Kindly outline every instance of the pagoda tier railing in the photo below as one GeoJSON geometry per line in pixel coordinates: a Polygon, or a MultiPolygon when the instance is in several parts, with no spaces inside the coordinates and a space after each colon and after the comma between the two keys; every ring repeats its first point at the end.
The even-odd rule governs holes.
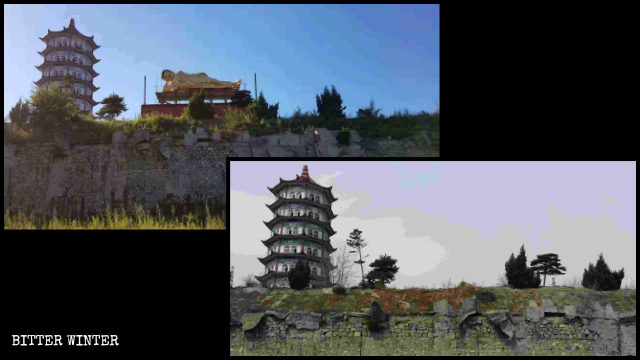
{"type": "Polygon", "coordinates": [[[271,230],[274,226],[281,222],[286,221],[298,221],[310,223],[319,226],[323,228],[327,231],[328,235],[331,236],[335,234],[335,230],[331,227],[330,222],[323,222],[316,219],[300,216],[286,216],[276,215],[276,217],[267,222],[264,222],[267,227],[271,230]]]}
{"type": "Polygon", "coordinates": [[[330,253],[334,252],[336,249],[331,246],[330,241],[321,238],[315,237],[305,234],[274,234],[266,240],[261,241],[265,246],[269,246],[274,242],[280,240],[287,240],[298,239],[303,241],[307,241],[318,245],[327,247],[330,253]]]}
{"type": "Polygon", "coordinates": [[[81,64],[78,62],[74,62],[71,60],[45,60],[45,62],[35,67],[39,69],[42,68],[46,65],[69,65],[93,72],[92,76],[96,77],[96,76],[100,75],[93,69],[92,65],[85,64],[81,64]]]}
{"type": "Polygon", "coordinates": [[[100,61],[99,59],[95,58],[95,57],[92,51],[84,51],[77,48],[72,47],[68,46],[54,46],[48,45],[44,50],[39,52],[40,55],[45,56],[50,53],[57,50],[63,50],[67,51],[69,50],[72,52],[83,55],[88,55],[92,62],[95,64],[100,61]]]}
{"type": "MultiPolygon", "coordinates": [[[[38,81],[39,83],[47,81],[63,81],[66,79],[66,75],[64,76],[42,76],[42,78],[38,81]]],[[[80,83],[92,86],[93,88],[97,89],[93,83],[92,84],[92,80],[85,80],[81,79],[71,76],[70,79],[72,83],[80,83]]]]}
{"type": "Polygon", "coordinates": [[[47,45],[49,47],[61,49],[65,49],[72,48],[78,50],[78,52],[84,52],[89,53],[93,51],[92,49],[80,48],[76,46],[72,46],[72,44],[67,44],[66,46],[62,43],[59,44],[61,45],[57,45],[57,41],[54,41],[54,45],[50,45],[48,42],[47,45]]]}
{"type": "Polygon", "coordinates": [[[300,252],[293,253],[275,252],[270,251],[268,255],[259,259],[261,263],[265,265],[272,260],[277,258],[288,257],[294,257],[317,261],[322,262],[330,261],[330,258],[325,256],[318,256],[310,255],[306,253],[300,252]]]}
{"type": "Polygon", "coordinates": [[[306,198],[295,198],[279,197],[274,203],[266,205],[269,209],[273,211],[282,204],[295,203],[305,204],[315,206],[325,211],[325,212],[330,219],[333,219],[337,216],[333,214],[330,205],[321,203],[317,201],[312,201],[306,198]]]}
{"type": "Polygon", "coordinates": [[[305,181],[295,180],[282,180],[282,178],[280,182],[272,188],[268,188],[274,195],[279,196],[280,191],[283,187],[292,186],[301,186],[306,189],[314,189],[319,191],[326,195],[326,198],[329,199],[329,203],[333,203],[337,200],[331,192],[331,187],[324,187],[320,185],[305,181]]]}
{"type": "MultiPolygon", "coordinates": [[[[256,276],[256,278],[263,280],[265,280],[273,276],[289,275],[287,274],[289,274],[288,270],[287,272],[283,271],[277,271],[268,269],[264,274],[260,276],[256,276]]],[[[322,280],[326,278],[321,275],[318,275],[310,274],[310,278],[314,280],[322,280]]]]}

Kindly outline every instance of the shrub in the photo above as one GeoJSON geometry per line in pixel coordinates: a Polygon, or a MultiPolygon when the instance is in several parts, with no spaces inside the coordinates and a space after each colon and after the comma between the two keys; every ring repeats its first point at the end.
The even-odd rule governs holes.
{"type": "Polygon", "coordinates": [[[75,103],[70,93],[62,89],[57,85],[52,85],[50,89],[44,88],[37,88],[32,91],[31,100],[31,114],[30,121],[33,127],[39,130],[38,133],[43,134],[45,138],[51,138],[53,131],[65,128],[70,124],[72,120],[77,119],[79,112],[79,108],[75,103]]]}
{"type": "Polygon", "coordinates": [[[361,108],[357,110],[357,117],[360,118],[374,118],[378,117],[380,112],[382,109],[381,108],[377,109],[375,108],[375,104],[373,99],[371,99],[368,107],[364,108],[361,108]]]}
{"type": "Polygon", "coordinates": [[[601,252],[595,266],[589,262],[589,268],[584,270],[582,282],[582,287],[603,291],[616,290],[620,289],[622,279],[624,278],[624,268],[616,272],[612,272],[604,260],[602,253],[601,252]]]}
{"type": "Polygon", "coordinates": [[[24,102],[20,99],[12,109],[11,109],[8,115],[8,118],[11,124],[17,128],[23,129],[27,129],[29,124],[29,119],[31,111],[29,101],[24,102]]]}
{"type": "Polygon", "coordinates": [[[197,120],[212,119],[215,115],[213,105],[205,102],[203,89],[201,89],[199,93],[195,93],[189,100],[189,103],[187,107],[188,111],[187,113],[189,118],[192,118],[197,120]]]}
{"type": "Polygon", "coordinates": [[[10,124],[4,123],[4,142],[6,143],[23,144],[28,142],[33,139],[31,133],[21,128],[14,124],[10,124]]]}
{"type": "Polygon", "coordinates": [[[334,286],[332,290],[334,294],[341,295],[346,295],[346,289],[342,286],[334,286]]]}
{"type": "Polygon", "coordinates": [[[498,300],[496,296],[493,292],[489,291],[480,290],[475,293],[476,297],[476,298],[481,304],[485,304],[494,301],[498,300]]]}
{"type": "Polygon", "coordinates": [[[345,146],[349,146],[350,144],[350,132],[348,128],[344,128],[338,133],[337,140],[339,144],[345,146]]]}
{"type": "Polygon", "coordinates": [[[290,288],[297,290],[301,290],[309,286],[311,270],[310,266],[302,260],[298,260],[293,270],[289,271],[288,277],[290,288]]]}

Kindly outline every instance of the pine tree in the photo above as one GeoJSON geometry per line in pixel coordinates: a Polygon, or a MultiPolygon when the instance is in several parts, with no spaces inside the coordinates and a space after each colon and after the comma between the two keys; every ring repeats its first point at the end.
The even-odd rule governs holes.
{"type": "Polygon", "coordinates": [[[101,102],[104,106],[100,110],[96,112],[96,116],[102,118],[106,117],[112,119],[119,115],[123,112],[128,110],[124,102],[124,98],[112,93],[112,94],[104,98],[101,102]]]}
{"type": "Polygon", "coordinates": [[[366,277],[368,284],[372,286],[375,286],[383,284],[387,284],[395,280],[395,275],[399,269],[395,264],[397,263],[397,260],[385,254],[381,256],[373,262],[368,265],[374,269],[368,273],[366,277]]]}
{"type": "Polygon", "coordinates": [[[611,271],[605,261],[601,252],[595,266],[590,262],[588,268],[584,270],[582,282],[583,287],[602,291],[615,290],[620,289],[621,283],[624,276],[624,268],[616,272],[611,271]]]}
{"type": "Polygon", "coordinates": [[[566,268],[561,265],[557,254],[549,253],[547,254],[537,255],[537,259],[532,260],[530,265],[533,270],[536,274],[544,274],[543,285],[544,287],[546,284],[546,279],[547,275],[564,275],[565,273],[561,271],[566,271],[566,268]]]}
{"type": "Polygon", "coordinates": [[[540,286],[540,276],[534,273],[533,269],[527,267],[526,255],[525,254],[524,245],[523,245],[518,256],[514,257],[513,252],[508,260],[505,264],[506,275],[509,286],[516,288],[536,288],[540,286]]]}
{"type": "MultiPolygon", "coordinates": [[[[361,249],[367,246],[367,243],[361,237],[362,232],[358,229],[354,229],[350,235],[349,234],[350,238],[346,240],[348,247],[356,248],[359,255],[359,260],[353,262],[357,264],[360,264],[361,268],[362,275],[361,286],[364,290],[365,284],[365,279],[364,275],[363,266],[364,261],[361,253],[361,249]]],[[[354,253],[357,251],[355,250],[351,251],[348,253],[354,253]]],[[[369,256],[367,255],[365,258],[369,256]]]]}

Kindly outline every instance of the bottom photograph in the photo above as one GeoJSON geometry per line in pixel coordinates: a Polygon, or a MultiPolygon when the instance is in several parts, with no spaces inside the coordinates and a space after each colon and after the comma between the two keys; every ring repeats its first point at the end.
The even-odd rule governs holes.
{"type": "Polygon", "coordinates": [[[230,240],[230,355],[358,356],[451,355],[493,356],[498,355],[607,355],[636,355],[636,162],[492,162],[432,161],[256,161],[229,159],[228,228],[230,240]]]}

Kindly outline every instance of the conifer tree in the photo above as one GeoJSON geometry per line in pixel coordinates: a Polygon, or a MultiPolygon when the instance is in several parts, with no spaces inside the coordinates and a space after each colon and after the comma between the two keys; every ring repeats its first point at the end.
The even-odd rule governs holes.
{"type": "Polygon", "coordinates": [[[396,279],[395,276],[399,269],[395,264],[397,263],[397,260],[385,254],[381,256],[373,262],[368,265],[373,268],[366,276],[367,282],[369,286],[374,287],[378,285],[385,284],[385,285],[396,279]]]}
{"type": "Polygon", "coordinates": [[[621,283],[624,276],[624,268],[616,272],[611,271],[605,261],[601,252],[595,266],[591,263],[589,263],[589,268],[584,270],[582,282],[583,287],[602,291],[615,290],[620,289],[621,283]]]}
{"type": "Polygon", "coordinates": [[[289,272],[288,277],[290,288],[297,290],[301,290],[309,286],[311,271],[311,269],[308,263],[301,259],[299,259],[293,269],[289,272]]]}
{"type": "Polygon", "coordinates": [[[546,284],[546,279],[547,275],[564,275],[565,273],[561,271],[566,271],[566,268],[561,265],[557,254],[549,253],[547,254],[537,255],[537,259],[532,260],[530,265],[533,270],[536,274],[544,274],[543,282],[543,286],[547,285],[546,284]]]}
{"type": "Polygon", "coordinates": [[[326,86],[325,87],[323,93],[320,95],[316,95],[316,101],[318,114],[323,117],[327,119],[341,118],[345,118],[344,109],[345,111],[346,107],[342,105],[342,99],[340,94],[336,91],[335,86],[332,85],[332,89],[330,92],[326,86]]]}
{"type": "Polygon", "coordinates": [[[527,267],[526,255],[525,254],[524,245],[523,245],[518,256],[516,258],[512,253],[509,259],[505,264],[506,275],[509,286],[516,288],[536,288],[540,286],[540,276],[534,273],[533,269],[527,267]]]}
{"type": "Polygon", "coordinates": [[[112,94],[104,98],[101,102],[104,106],[100,110],[96,112],[96,116],[102,118],[106,117],[112,119],[119,115],[123,112],[128,110],[124,102],[124,98],[112,93],[112,94]]]}

